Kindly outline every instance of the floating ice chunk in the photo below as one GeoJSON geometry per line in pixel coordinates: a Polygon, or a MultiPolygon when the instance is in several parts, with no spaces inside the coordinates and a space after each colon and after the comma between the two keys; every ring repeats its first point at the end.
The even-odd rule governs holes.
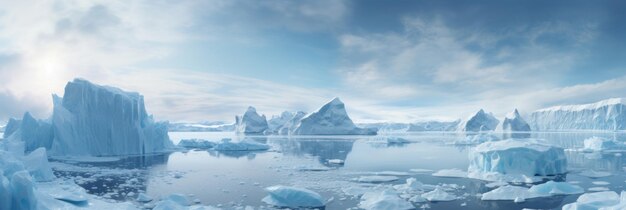
{"type": "Polygon", "coordinates": [[[624,149],[626,145],[623,144],[619,142],[614,141],[610,139],[603,138],[594,136],[595,137],[588,138],[584,140],[584,146],[583,150],[586,151],[602,151],[607,150],[624,149]]]}
{"type": "Polygon", "coordinates": [[[269,145],[256,142],[249,140],[245,140],[238,142],[232,142],[231,139],[221,139],[223,140],[219,143],[215,145],[214,150],[219,151],[261,151],[270,149],[269,145]]]}
{"type": "Polygon", "coordinates": [[[362,195],[359,205],[358,203],[358,207],[363,209],[370,210],[384,210],[393,209],[397,210],[414,209],[415,207],[409,202],[399,197],[399,196],[396,192],[389,190],[385,190],[381,192],[368,192],[362,195]]]}
{"type": "Polygon", "coordinates": [[[136,200],[139,202],[149,202],[153,200],[153,198],[148,195],[144,193],[139,193],[136,200]]]}
{"type": "Polygon", "coordinates": [[[259,115],[254,107],[250,106],[244,114],[243,116],[236,116],[236,129],[237,133],[250,134],[263,134],[268,128],[268,124],[265,115],[259,115]]]}
{"type": "Polygon", "coordinates": [[[11,189],[10,182],[1,172],[0,175],[0,209],[5,210],[11,209],[12,203],[12,194],[11,189]]]}
{"type": "Polygon", "coordinates": [[[190,206],[192,203],[187,196],[180,194],[171,194],[162,199],[164,200],[168,200],[176,203],[183,206],[190,206]]]}
{"type": "Polygon", "coordinates": [[[513,201],[521,199],[523,201],[532,198],[541,197],[542,195],[529,191],[529,189],[524,187],[507,185],[506,186],[502,186],[491,191],[482,194],[481,200],[509,200],[513,201]]]}
{"type": "Polygon", "coordinates": [[[74,204],[85,203],[88,201],[88,195],[84,188],[81,187],[72,182],[46,182],[42,183],[37,183],[37,187],[38,191],[48,195],[56,199],[72,203],[74,204]]]}
{"type": "Polygon", "coordinates": [[[397,176],[361,176],[355,180],[358,182],[369,183],[378,183],[395,181],[399,179],[397,176]]]}
{"type": "Polygon", "coordinates": [[[30,173],[35,180],[40,182],[45,181],[51,181],[57,178],[53,173],[50,165],[49,164],[46,149],[42,147],[40,147],[24,157],[24,164],[26,168],[30,173]]]}
{"type": "Polygon", "coordinates": [[[450,177],[463,178],[467,178],[468,174],[467,172],[459,169],[442,169],[432,174],[432,176],[441,177],[450,177]]]}
{"type": "Polygon", "coordinates": [[[12,209],[26,210],[33,209],[37,209],[37,199],[35,195],[33,179],[32,181],[30,174],[26,171],[20,171],[13,174],[10,181],[10,192],[12,195],[12,209]]]}
{"type": "Polygon", "coordinates": [[[455,200],[458,198],[457,197],[445,191],[440,187],[436,187],[435,189],[429,192],[423,194],[420,196],[430,201],[450,201],[455,200]]]}
{"type": "Polygon", "coordinates": [[[421,182],[417,181],[417,179],[411,177],[406,179],[406,184],[394,185],[394,189],[395,189],[401,192],[414,192],[427,190],[431,190],[435,189],[435,186],[431,185],[426,185],[421,182]]]}
{"type": "Polygon", "coordinates": [[[575,203],[568,204],[563,206],[562,210],[586,210],[607,209],[611,209],[611,207],[616,206],[620,203],[620,196],[616,192],[610,191],[606,191],[602,192],[586,193],[578,197],[575,203]]]}
{"type": "Polygon", "coordinates": [[[473,132],[487,131],[491,131],[495,130],[499,122],[491,113],[487,113],[482,109],[480,109],[476,114],[463,123],[461,127],[462,131],[473,132]]]}
{"type": "Polygon", "coordinates": [[[430,173],[434,171],[430,169],[429,169],[410,169],[409,171],[417,173],[430,173]]]}
{"type": "Polygon", "coordinates": [[[485,185],[485,186],[489,188],[493,188],[503,186],[508,185],[508,182],[500,181],[494,181],[496,182],[492,182],[485,185]]]}
{"type": "Polygon", "coordinates": [[[207,141],[209,140],[199,139],[182,139],[178,144],[179,147],[188,148],[207,149],[214,147],[216,144],[215,142],[207,141]]]}
{"type": "MultiPolygon", "coordinates": [[[[501,141],[483,143],[475,147],[469,154],[470,162],[468,172],[470,178],[475,178],[493,181],[501,181],[496,179],[506,179],[501,175],[515,177],[510,179],[526,178],[536,176],[555,175],[567,172],[567,163],[563,148],[551,146],[533,139],[520,140],[510,139],[501,141]]],[[[502,180],[506,182],[512,180],[502,180]]]]}
{"type": "Polygon", "coordinates": [[[606,187],[592,187],[587,189],[589,190],[587,191],[592,191],[596,192],[603,191],[609,191],[610,189],[606,187]]]}
{"type": "Polygon", "coordinates": [[[576,185],[573,185],[569,183],[565,182],[560,182],[548,181],[548,182],[541,184],[532,186],[529,190],[529,192],[545,196],[554,195],[564,195],[577,194],[584,193],[584,189],[576,185]]]}
{"type": "Polygon", "coordinates": [[[325,206],[325,202],[321,196],[317,193],[308,189],[292,187],[284,186],[277,185],[266,188],[266,191],[270,194],[261,200],[270,205],[279,207],[298,208],[302,207],[309,208],[321,207],[325,206]]]}
{"type": "Polygon", "coordinates": [[[334,98],[315,112],[309,114],[303,117],[293,130],[292,135],[376,135],[378,129],[372,128],[360,128],[355,125],[346,112],[344,103],[338,98],[334,98]]]}
{"type": "Polygon", "coordinates": [[[598,178],[607,177],[613,175],[609,172],[600,171],[596,171],[589,169],[587,170],[585,170],[579,173],[579,175],[591,178],[598,178]]]}
{"type": "Polygon", "coordinates": [[[611,183],[604,181],[593,181],[592,183],[595,185],[608,185],[611,183]]]}

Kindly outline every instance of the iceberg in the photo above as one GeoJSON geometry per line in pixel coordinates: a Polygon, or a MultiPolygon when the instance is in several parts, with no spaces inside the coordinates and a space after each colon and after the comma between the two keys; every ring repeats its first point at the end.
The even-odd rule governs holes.
{"type": "Polygon", "coordinates": [[[25,152],[29,152],[34,150],[40,147],[43,147],[47,149],[51,148],[53,137],[53,132],[51,123],[46,121],[40,120],[35,119],[29,112],[26,112],[21,120],[13,119],[10,120],[7,126],[7,130],[4,134],[4,138],[13,141],[23,141],[25,144],[25,152]]]}
{"type": "Polygon", "coordinates": [[[571,184],[566,182],[562,182],[548,181],[548,182],[541,184],[532,186],[528,191],[532,193],[534,193],[542,195],[562,195],[579,194],[584,193],[584,189],[579,186],[571,184]]]}
{"type": "Polygon", "coordinates": [[[235,119],[236,128],[235,129],[237,133],[248,134],[263,134],[268,128],[268,123],[266,119],[265,115],[259,115],[254,107],[250,106],[244,114],[243,116],[236,116],[235,119]]]}
{"type": "Polygon", "coordinates": [[[556,106],[538,110],[532,113],[529,120],[532,130],[542,131],[561,130],[609,130],[613,131],[626,129],[626,105],[623,98],[612,98],[594,103],[577,105],[556,106]]]}
{"type": "Polygon", "coordinates": [[[280,135],[288,135],[293,132],[293,131],[302,118],[304,118],[307,114],[306,112],[298,111],[298,112],[294,114],[294,116],[284,124],[280,128],[277,132],[280,135]]]}
{"type": "Polygon", "coordinates": [[[232,142],[231,139],[222,139],[222,141],[221,142],[216,144],[213,149],[217,151],[259,151],[268,150],[270,149],[269,145],[256,142],[248,140],[244,140],[239,142],[232,142]]]}
{"type": "MultiPolygon", "coordinates": [[[[527,132],[531,131],[530,126],[520,115],[517,109],[514,110],[514,111],[506,115],[506,116],[502,124],[502,130],[506,132],[527,132]]],[[[529,135],[525,135],[523,136],[519,136],[522,137],[527,136],[529,135]]],[[[514,137],[518,137],[516,136],[514,135],[514,137]]]]}
{"type": "Polygon", "coordinates": [[[415,132],[436,131],[456,131],[458,127],[461,122],[460,120],[456,120],[456,121],[447,122],[443,121],[430,121],[411,123],[407,131],[411,132],[415,132]]]}
{"type": "Polygon", "coordinates": [[[301,119],[291,134],[294,135],[376,135],[377,129],[373,128],[367,129],[357,127],[349,117],[346,111],[344,103],[338,98],[334,98],[315,112],[309,114],[301,119]]]}
{"type": "MultiPolygon", "coordinates": [[[[534,139],[523,140],[510,139],[499,141],[482,143],[471,150],[469,156],[470,162],[468,170],[468,177],[482,179],[493,181],[501,181],[497,178],[510,177],[527,177],[553,175],[562,174],[567,172],[567,160],[563,149],[561,148],[549,145],[534,139]]],[[[511,180],[502,180],[505,181],[513,181],[511,180]]]]}
{"type": "Polygon", "coordinates": [[[277,185],[266,188],[266,191],[270,194],[261,200],[270,205],[279,207],[296,208],[310,208],[323,207],[325,206],[325,202],[322,197],[322,196],[315,192],[307,189],[277,185]]]}
{"type": "Polygon", "coordinates": [[[378,183],[395,181],[399,179],[398,177],[394,176],[384,176],[377,175],[373,176],[359,176],[361,177],[354,179],[358,182],[367,183],[378,183]]]}
{"type": "Polygon", "coordinates": [[[421,197],[424,198],[429,201],[450,201],[455,200],[458,198],[457,197],[445,191],[440,187],[436,187],[435,189],[429,192],[422,194],[421,197]]]}
{"type": "Polygon", "coordinates": [[[207,140],[201,139],[181,139],[179,143],[178,144],[179,147],[190,149],[194,148],[195,149],[207,149],[212,148],[217,144],[215,143],[207,140]]]}
{"type": "Polygon", "coordinates": [[[623,143],[604,138],[594,136],[584,140],[583,144],[584,144],[583,150],[585,151],[596,152],[609,150],[613,150],[626,149],[626,145],[623,144],[623,143]]]}
{"type": "Polygon", "coordinates": [[[271,119],[267,121],[268,125],[268,132],[273,133],[277,134],[281,128],[291,120],[295,115],[295,113],[285,111],[278,115],[273,115],[271,119]]]}
{"type": "Polygon", "coordinates": [[[45,148],[40,147],[29,154],[23,158],[23,161],[26,169],[36,181],[41,182],[53,181],[57,177],[53,173],[52,169],[48,161],[48,157],[45,148]]]}
{"type": "Polygon", "coordinates": [[[563,206],[563,210],[597,210],[623,209],[626,205],[626,192],[622,192],[620,197],[616,192],[610,191],[605,191],[603,192],[585,193],[578,197],[575,203],[571,203],[563,206]]]}
{"type": "Polygon", "coordinates": [[[409,202],[399,197],[399,196],[396,192],[389,190],[385,190],[381,192],[369,192],[365,193],[361,196],[361,200],[357,207],[368,210],[389,210],[387,209],[402,210],[415,209],[415,207],[409,202]]]}
{"type": "Polygon", "coordinates": [[[461,130],[463,131],[470,132],[491,131],[495,130],[498,124],[499,124],[499,120],[494,117],[492,113],[487,113],[482,109],[480,109],[476,114],[463,123],[462,124],[461,130]]]}

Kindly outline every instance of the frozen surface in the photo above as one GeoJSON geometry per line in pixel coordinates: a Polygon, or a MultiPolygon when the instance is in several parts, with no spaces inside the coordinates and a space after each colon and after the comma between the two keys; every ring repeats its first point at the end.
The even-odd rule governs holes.
{"type": "MultiPolygon", "coordinates": [[[[582,195],[577,199],[575,203],[568,204],[562,207],[563,210],[595,210],[624,209],[626,203],[626,199],[621,199],[619,195],[615,192],[611,191],[607,191],[603,192],[586,193],[582,195]]],[[[626,198],[625,192],[622,192],[621,198],[626,198]]]]}
{"type": "Polygon", "coordinates": [[[398,194],[393,191],[386,190],[381,192],[367,192],[361,197],[361,201],[358,206],[363,209],[370,210],[382,210],[395,209],[399,210],[412,209],[416,208],[412,204],[404,199],[400,198],[398,194]]]}
{"type": "Polygon", "coordinates": [[[495,130],[499,123],[499,120],[494,117],[492,113],[487,113],[482,109],[480,109],[476,114],[471,117],[461,124],[462,125],[461,130],[463,131],[470,132],[491,131],[495,130]]]}
{"type": "Polygon", "coordinates": [[[532,113],[529,120],[532,129],[541,131],[558,130],[622,130],[626,129],[626,109],[623,98],[612,98],[594,103],[577,105],[557,106],[538,110],[532,113]]]}
{"type": "Polygon", "coordinates": [[[285,111],[279,115],[275,115],[269,120],[268,121],[268,129],[270,133],[273,133],[278,134],[280,129],[292,119],[296,114],[296,113],[285,111]]]}
{"type": "Polygon", "coordinates": [[[421,197],[422,197],[429,201],[451,201],[457,199],[457,197],[451,194],[450,194],[441,188],[439,187],[438,187],[433,190],[429,192],[422,194],[421,197]]]}
{"type": "Polygon", "coordinates": [[[209,140],[199,139],[182,139],[178,144],[179,147],[188,148],[207,149],[212,148],[217,145],[216,144],[215,142],[207,141],[209,140]]]}
{"type": "Polygon", "coordinates": [[[580,194],[584,192],[584,189],[579,186],[571,184],[566,182],[562,182],[548,181],[548,182],[541,184],[532,186],[529,190],[529,192],[542,195],[561,195],[576,194],[580,194]]]}
{"type": "Polygon", "coordinates": [[[514,111],[506,115],[506,116],[502,124],[502,129],[503,131],[522,132],[526,132],[531,131],[530,126],[526,121],[522,118],[517,109],[514,110],[514,111]]]}
{"type": "MultiPolygon", "coordinates": [[[[538,140],[532,139],[517,140],[513,139],[483,143],[473,148],[469,155],[470,162],[468,171],[470,177],[475,178],[497,181],[505,176],[512,177],[518,176],[523,177],[541,176],[562,174],[567,172],[567,161],[563,148],[552,146],[538,140]]],[[[509,182],[514,180],[505,180],[509,182]]]]}
{"type": "Polygon", "coordinates": [[[622,150],[626,149],[626,145],[624,143],[620,142],[613,141],[612,139],[603,138],[594,136],[595,137],[588,138],[583,141],[584,145],[583,150],[586,151],[593,151],[598,152],[596,151],[616,150],[622,150]]]}
{"type": "Polygon", "coordinates": [[[371,128],[369,129],[360,128],[355,125],[349,117],[346,111],[344,103],[338,98],[335,98],[316,111],[303,117],[297,125],[291,134],[294,135],[376,135],[376,129],[371,128]]]}
{"type": "Polygon", "coordinates": [[[267,150],[270,148],[269,145],[256,142],[248,140],[238,141],[240,142],[234,142],[230,139],[222,139],[222,141],[216,144],[214,148],[214,150],[219,151],[258,151],[267,150]]]}
{"type": "Polygon", "coordinates": [[[291,208],[306,207],[310,208],[315,207],[321,207],[325,206],[325,202],[322,197],[322,196],[315,192],[307,189],[301,188],[292,187],[284,186],[272,186],[265,189],[270,194],[264,198],[263,197],[263,202],[274,206],[281,207],[287,207],[291,208]]]}
{"type": "Polygon", "coordinates": [[[269,129],[268,124],[265,115],[259,115],[254,107],[250,106],[246,111],[243,116],[236,116],[236,122],[235,120],[236,129],[237,133],[248,134],[262,134],[269,129]]]}
{"type": "Polygon", "coordinates": [[[10,120],[7,126],[7,131],[3,134],[5,139],[8,139],[12,141],[23,141],[25,145],[25,152],[29,152],[41,147],[49,149],[51,148],[52,141],[54,137],[51,123],[47,121],[39,120],[35,119],[29,112],[26,112],[21,120],[13,119],[10,120]]]}

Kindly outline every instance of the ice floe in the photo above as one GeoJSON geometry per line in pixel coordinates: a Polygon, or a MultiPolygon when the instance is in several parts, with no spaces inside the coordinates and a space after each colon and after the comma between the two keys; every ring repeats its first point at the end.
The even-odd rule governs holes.
{"type": "Polygon", "coordinates": [[[259,115],[254,107],[250,106],[246,111],[243,116],[236,116],[236,120],[235,124],[237,133],[248,134],[263,134],[269,127],[265,115],[259,115]]]}
{"type": "Polygon", "coordinates": [[[440,187],[436,187],[435,189],[429,192],[422,194],[421,197],[422,197],[429,201],[450,201],[455,200],[458,198],[456,196],[447,192],[440,187]]]}
{"type": "Polygon", "coordinates": [[[626,192],[622,192],[620,196],[616,192],[610,191],[604,191],[600,192],[586,193],[581,195],[577,198],[576,202],[564,205],[562,209],[565,210],[611,210],[626,209],[626,192]]]}
{"type": "Polygon", "coordinates": [[[322,196],[315,192],[308,189],[277,185],[266,188],[266,191],[270,194],[261,200],[270,205],[279,207],[298,208],[302,207],[309,208],[321,207],[325,206],[325,202],[322,197],[322,196]]]}
{"type": "Polygon", "coordinates": [[[466,178],[468,177],[468,173],[465,171],[458,169],[442,169],[432,174],[432,176],[441,177],[451,177],[462,178],[466,178]]]}
{"type": "Polygon", "coordinates": [[[202,139],[182,139],[178,144],[179,147],[187,148],[189,149],[193,148],[198,149],[206,149],[213,148],[216,144],[217,143],[206,140],[202,139]]]}
{"type": "Polygon", "coordinates": [[[361,196],[361,200],[357,207],[368,210],[382,210],[395,209],[399,210],[412,209],[416,208],[412,204],[404,199],[400,198],[396,192],[389,190],[382,191],[368,192],[361,196]]]}
{"type": "Polygon", "coordinates": [[[213,149],[217,151],[261,151],[270,149],[269,145],[256,142],[249,140],[245,140],[237,142],[233,142],[231,139],[222,139],[222,141],[216,144],[213,149]]]}
{"type": "Polygon", "coordinates": [[[368,183],[375,183],[390,182],[395,181],[399,179],[397,176],[382,176],[377,175],[373,176],[361,176],[355,179],[355,181],[359,182],[368,183]]]}

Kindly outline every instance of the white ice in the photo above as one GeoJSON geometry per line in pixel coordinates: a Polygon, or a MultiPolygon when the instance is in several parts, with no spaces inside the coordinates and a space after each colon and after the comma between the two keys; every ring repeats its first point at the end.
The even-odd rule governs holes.
{"type": "Polygon", "coordinates": [[[542,131],[557,130],[622,130],[626,129],[626,107],[624,99],[620,98],[613,98],[594,103],[577,105],[557,106],[538,110],[532,113],[529,120],[532,130],[542,131]]]}
{"type": "Polygon", "coordinates": [[[473,132],[488,131],[494,131],[499,123],[499,120],[494,117],[492,113],[487,113],[482,109],[480,109],[477,113],[462,123],[460,128],[462,131],[473,132]]]}
{"type": "Polygon", "coordinates": [[[321,207],[325,206],[325,202],[322,197],[322,196],[315,192],[308,189],[277,185],[266,188],[266,191],[270,194],[261,200],[270,205],[281,207],[296,208],[303,207],[308,208],[321,207]]]}
{"type": "Polygon", "coordinates": [[[576,202],[568,204],[563,206],[562,210],[611,210],[626,209],[626,192],[622,191],[621,195],[619,195],[615,192],[611,191],[604,191],[602,192],[585,193],[579,196],[576,202]]]}
{"type": "Polygon", "coordinates": [[[397,176],[382,176],[377,175],[373,176],[361,176],[355,179],[357,182],[370,183],[378,183],[395,181],[399,179],[397,176]]]}
{"type": "Polygon", "coordinates": [[[243,116],[236,116],[236,132],[244,134],[263,134],[269,127],[265,115],[259,115],[254,107],[250,106],[246,111],[243,116]]]}
{"type": "Polygon", "coordinates": [[[335,98],[316,111],[303,117],[297,125],[291,134],[294,135],[375,135],[377,130],[372,128],[366,129],[357,127],[349,117],[344,104],[339,98],[335,98]]]}
{"type": "Polygon", "coordinates": [[[432,174],[432,176],[441,177],[450,177],[463,178],[467,178],[468,174],[467,172],[459,169],[442,169],[432,174]]]}
{"type": "Polygon", "coordinates": [[[436,187],[435,189],[429,192],[423,194],[420,196],[430,201],[450,201],[455,200],[458,198],[456,196],[447,192],[440,187],[436,187]]]}
{"type": "Polygon", "coordinates": [[[361,196],[361,200],[357,207],[368,210],[386,210],[393,209],[397,210],[414,209],[415,207],[409,202],[399,197],[399,196],[396,192],[389,190],[380,191],[368,192],[361,196]]]}
{"type": "Polygon", "coordinates": [[[234,142],[230,139],[222,139],[222,141],[216,144],[214,148],[213,149],[217,151],[261,151],[270,149],[269,145],[256,142],[249,140],[245,140],[237,142],[234,142]]]}
{"type": "Polygon", "coordinates": [[[215,142],[207,141],[209,140],[199,139],[182,139],[178,144],[179,147],[187,148],[189,149],[193,148],[200,149],[206,149],[213,148],[216,144],[215,142]]]}

